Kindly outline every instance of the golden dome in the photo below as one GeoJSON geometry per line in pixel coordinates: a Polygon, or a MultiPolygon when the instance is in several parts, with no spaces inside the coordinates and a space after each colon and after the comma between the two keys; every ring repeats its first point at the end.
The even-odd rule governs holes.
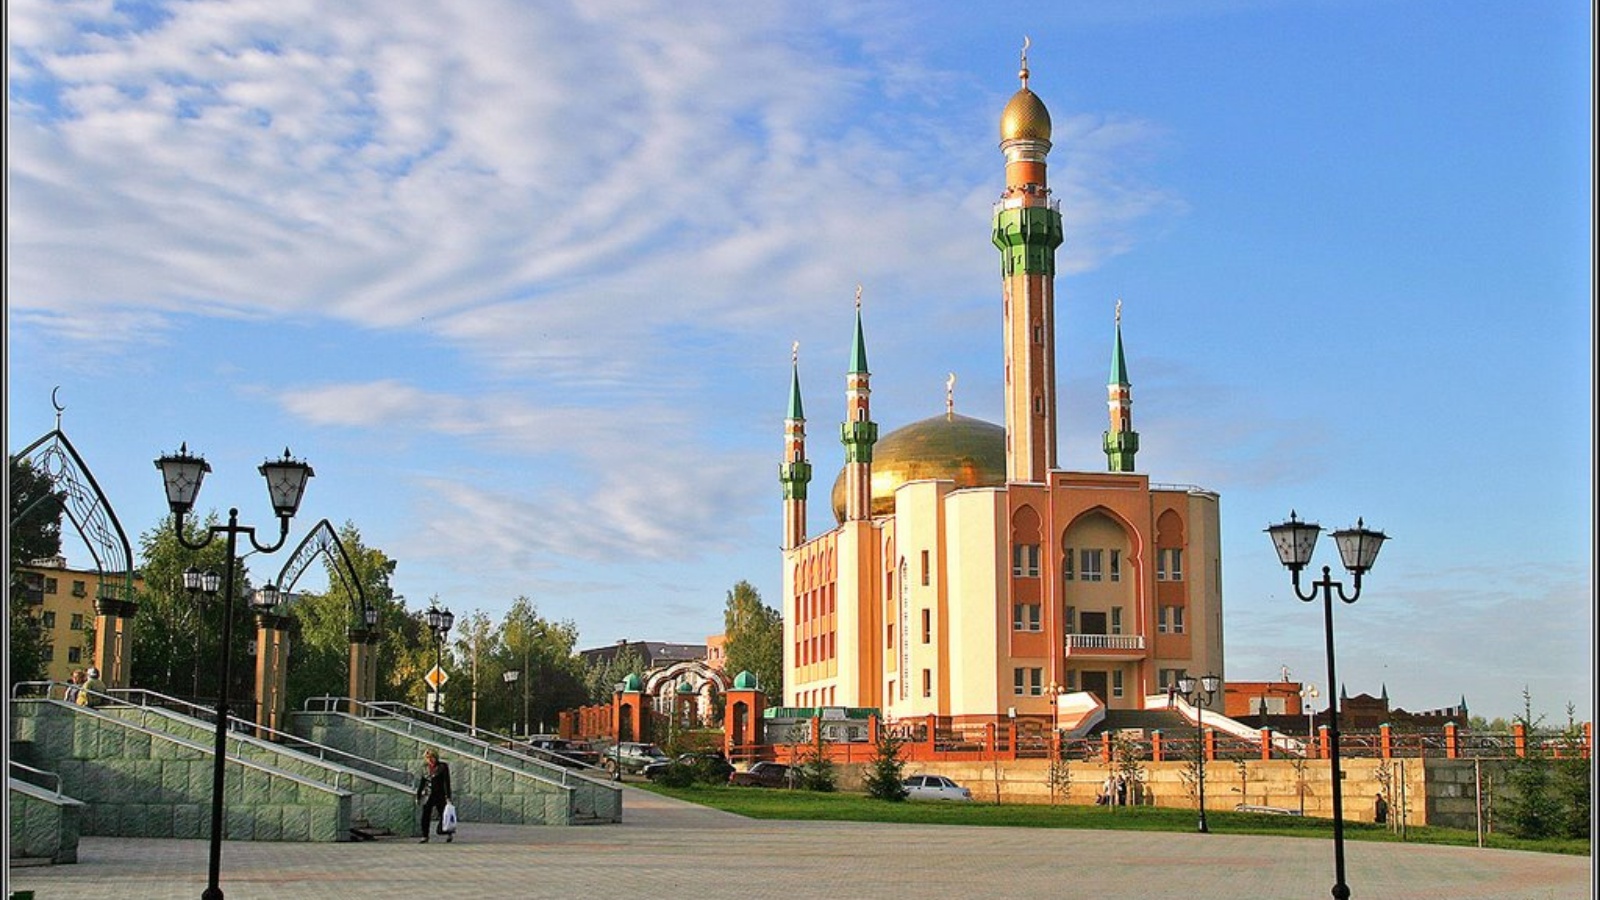
{"type": "Polygon", "coordinates": [[[1022,87],[1010,100],[1003,111],[1000,128],[1002,142],[1018,139],[1027,139],[1049,141],[1052,133],[1051,119],[1047,110],[1039,97],[1026,87],[1022,87]]]}
{"type": "MultiPolygon", "coordinates": [[[[954,481],[957,488],[1004,485],[1006,479],[1005,434],[1004,427],[970,417],[943,414],[904,426],[877,441],[873,452],[870,513],[873,517],[887,516],[894,512],[894,492],[899,486],[914,480],[941,479],[954,481]]],[[[844,522],[846,490],[842,468],[832,488],[832,503],[837,522],[844,522]]]]}

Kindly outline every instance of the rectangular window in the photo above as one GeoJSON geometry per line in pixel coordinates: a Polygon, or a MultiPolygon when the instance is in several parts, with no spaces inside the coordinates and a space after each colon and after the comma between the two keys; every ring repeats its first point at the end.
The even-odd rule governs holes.
{"type": "Polygon", "coordinates": [[[927,644],[931,643],[931,610],[923,609],[921,612],[922,636],[922,643],[927,644]]]}
{"type": "Polygon", "coordinates": [[[1019,696],[1024,696],[1026,691],[1025,672],[1023,668],[1018,667],[1013,669],[1014,675],[1014,695],[1019,696]]]}
{"type": "Polygon", "coordinates": [[[74,580],[71,594],[75,597],[83,597],[87,596],[86,582],[80,580],[74,580]]]}
{"type": "Polygon", "coordinates": [[[932,696],[932,687],[931,670],[927,669],[922,669],[922,691],[923,697],[927,698],[932,696]]]}
{"type": "Polygon", "coordinates": [[[930,585],[930,576],[931,572],[930,565],[930,555],[928,549],[921,551],[921,585],[926,586],[930,585]]]}
{"type": "Polygon", "coordinates": [[[1184,620],[1184,607],[1180,606],[1172,606],[1172,632],[1175,634],[1183,634],[1185,629],[1184,620]]]}
{"type": "Polygon", "coordinates": [[[44,611],[42,614],[42,627],[49,629],[53,629],[56,624],[56,613],[53,611],[44,611]]]}
{"type": "Polygon", "coordinates": [[[887,638],[886,647],[891,648],[895,647],[895,624],[891,622],[888,626],[887,631],[887,638]]]}
{"type": "Polygon", "coordinates": [[[1124,696],[1124,682],[1123,671],[1119,669],[1112,670],[1112,696],[1118,698],[1124,696]]]}
{"type": "Polygon", "coordinates": [[[1182,581],[1182,550],[1175,548],[1158,550],[1157,559],[1157,581],[1182,581]]]}
{"type": "Polygon", "coordinates": [[[1066,673],[1066,687],[1069,692],[1076,692],[1078,689],[1078,680],[1076,670],[1068,670],[1066,673]]]}
{"type": "Polygon", "coordinates": [[[1122,607],[1111,607],[1111,621],[1110,633],[1114,635],[1118,635],[1123,633],[1123,624],[1122,607]]]}
{"type": "Polygon", "coordinates": [[[71,616],[70,627],[74,630],[82,630],[84,626],[84,617],[82,613],[73,613],[71,616]]]}
{"type": "Polygon", "coordinates": [[[82,648],[76,646],[68,648],[68,663],[77,663],[81,661],[82,655],[82,648]]]}
{"type": "Polygon", "coordinates": [[[1063,581],[1074,581],[1074,570],[1075,555],[1073,548],[1066,548],[1063,557],[1062,567],[1063,569],[1063,581]]]}
{"type": "Polygon", "coordinates": [[[46,577],[44,580],[44,588],[43,592],[47,594],[56,594],[58,589],[57,583],[57,579],[50,577],[46,577]]]}
{"type": "Polygon", "coordinates": [[[1158,685],[1160,689],[1164,691],[1173,686],[1184,676],[1185,669],[1178,669],[1164,668],[1159,670],[1158,675],[1158,685]]]}
{"type": "Polygon", "coordinates": [[[1064,633],[1070,635],[1076,633],[1076,619],[1077,619],[1075,606],[1068,606],[1065,608],[1064,621],[1064,633]]]}
{"type": "Polygon", "coordinates": [[[44,662],[50,662],[54,660],[54,648],[53,644],[47,644],[41,648],[41,656],[44,662]]]}
{"type": "Polygon", "coordinates": [[[1038,632],[1042,630],[1041,609],[1041,604],[1014,604],[1013,628],[1017,631],[1038,632]]]}
{"type": "Polygon", "coordinates": [[[1042,696],[1043,692],[1043,669],[1037,667],[1029,669],[1029,694],[1032,696],[1042,696]]]}
{"type": "Polygon", "coordinates": [[[1098,549],[1092,550],[1081,550],[1080,555],[1080,577],[1082,581],[1095,582],[1102,581],[1102,551],[1098,549]]]}
{"type": "Polygon", "coordinates": [[[1157,632],[1161,634],[1169,633],[1169,607],[1165,606],[1159,606],[1158,612],[1157,632]]]}
{"type": "Polygon", "coordinates": [[[1113,582],[1120,582],[1120,550],[1116,549],[1109,550],[1109,580],[1113,582]]]}
{"type": "Polygon", "coordinates": [[[1013,546],[1013,577],[1038,577],[1039,571],[1039,544],[1018,544],[1013,546]]]}

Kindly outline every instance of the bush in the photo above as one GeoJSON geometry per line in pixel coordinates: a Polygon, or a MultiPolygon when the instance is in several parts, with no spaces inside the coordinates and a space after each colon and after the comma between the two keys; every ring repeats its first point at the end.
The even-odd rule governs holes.
{"type": "Polygon", "coordinates": [[[695,765],[676,760],[666,765],[654,780],[663,786],[677,788],[686,788],[692,786],[698,779],[695,765]]]}
{"type": "Polygon", "coordinates": [[[791,772],[794,787],[811,791],[832,792],[837,789],[837,775],[834,764],[820,745],[805,745],[804,748],[797,747],[791,772]]]}

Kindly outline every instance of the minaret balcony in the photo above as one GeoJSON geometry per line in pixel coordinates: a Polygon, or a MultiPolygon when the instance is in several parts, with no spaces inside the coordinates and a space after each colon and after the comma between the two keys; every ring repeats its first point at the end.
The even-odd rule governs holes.
{"type": "Polygon", "coordinates": [[[1146,657],[1146,641],[1144,635],[1080,634],[1065,634],[1063,643],[1066,657],[1076,659],[1137,660],[1146,657]]]}

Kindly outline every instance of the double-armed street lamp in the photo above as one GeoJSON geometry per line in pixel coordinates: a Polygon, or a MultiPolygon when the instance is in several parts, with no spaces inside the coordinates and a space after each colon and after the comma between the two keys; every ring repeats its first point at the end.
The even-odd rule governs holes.
{"type": "MultiPolygon", "coordinates": [[[[205,539],[191,543],[184,533],[184,518],[191,510],[209,465],[202,457],[189,455],[185,442],[177,453],[161,457],[154,462],[161,472],[173,521],[174,534],[181,546],[197,551],[206,548],[219,534],[226,537],[226,572],[220,579],[224,608],[221,640],[220,681],[216,714],[208,884],[201,900],[222,900],[224,895],[219,885],[223,815],[223,798],[231,657],[232,605],[236,598],[235,580],[237,541],[244,534],[257,552],[270,553],[280,548],[288,535],[289,522],[299,508],[308,479],[315,474],[309,464],[293,459],[286,448],[282,460],[268,460],[259,467],[260,474],[265,478],[274,510],[280,522],[280,536],[268,546],[258,542],[254,527],[239,525],[237,508],[230,509],[227,525],[209,525],[205,539]]],[[[184,573],[185,588],[192,593],[216,594],[219,578],[215,573],[202,573],[192,568],[184,573]]],[[[277,588],[269,582],[253,599],[252,606],[268,610],[279,601],[277,588]]]]}
{"type": "MultiPolygon", "coordinates": [[[[1290,570],[1296,596],[1303,602],[1313,602],[1320,596],[1324,603],[1328,684],[1331,696],[1337,683],[1333,623],[1333,599],[1335,592],[1342,602],[1352,604],[1359,599],[1363,575],[1372,567],[1384,541],[1389,538],[1383,532],[1366,529],[1360,517],[1355,527],[1333,533],[1343,565],[1352,575],[1352,592],[1347,595],[1343,583],[1331,579],[1331,567],[1323,566],[1321,579],[1311,584],[1309,593],[1301,592],[1301,570],[1309,564],[1321,529],[1318,524],[1299,521],[1292,510],[1289,520],[1266,529],[1274,544],[1282,564],[1290,570]]],[[[1338,707],[1335,701],[1331,706],[1329,729],[1335,852],[1335,883],[1331,892],[1335,900],[1347,900],[1351,895],[1345,872],[1338,707]]]]}
{"type": "Polygon", "coordinates": [[[1222,680],[1214,674],[1206,674],[1198,679],[1185,675],[1177,681],[1176,689],[1195,710],[1196,718],[1196,747],[1198,798],[1199,809],[1197,830],[1201,833],[1209,833],[1206,815],[1205,796],[1205,774],[1206,752],[1202,720],[1203,708],[1213,702],[1222,680]]]}
{"type": "Polygon", "coordinates": [[[436,606],[430,606],[425,615],[426,622],[434,637],[436,652],[436,661],[435,670],[437,682],[430,684],[433,689],[433,713],[440,713],[442,708],[442,644],[454,621],[454,614],[447,608],[441,609],[436,606]]]}

